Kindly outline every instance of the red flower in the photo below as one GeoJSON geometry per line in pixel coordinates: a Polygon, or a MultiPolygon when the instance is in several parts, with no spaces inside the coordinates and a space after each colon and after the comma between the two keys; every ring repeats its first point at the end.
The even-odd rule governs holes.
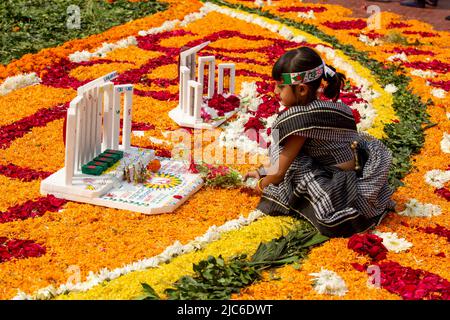
{"type": "MultiPolygon", "coordinates": [[[[351,105],[355,103],[359,103],[362,102],[367,103],[367,101],[357,96],[356,93],[359,93],[361,90],[357,87],[353,86],[347,91],[341,91],[339,97],[340,101],[345,104],[350,106],[351,105]]],[[[329,101],[333,100],[328,98],[324,95],[323,91],[320,96],[320,100],[329,101]]]]}
{"type": "Polygon", "coordinates": [[[50,205],[56,208],[58,208],[65,204],[67,201],[63,199],[56,198],[56,197],[52,195],[48,195],[47,198],[48,201],[50,205]]]}
{"type": "MultiPolygon", "coordinates": [[[[368,31],[370,32],[364,33],[360,33],[363,35],[367,36],[369,39],[374,40],[378,39],[383,37],[383,35],[373,31],[373,30],[368,31]]],[[[360,34],[355,33],[351,34],[354,35],[359,36],[360,34]]]]}
{"type": "Polygon", "coordinates": [[[190,158],[190,164],[189,169],[188,169],[190,173],[197,174],[199,173],[199,170],[198,170],[196,165],[194,161],[192,155],[190,158]]]}
{"type": "Polygon", "coordinates": [[[49,109],[41,109],[32,115],[24,118],[11,124],[5,125],[0,127],[0,149],[4,149],[8,147],[14,140],[23,136],[30,131],[35,127],[42,127],[55,120],[64,118],[66,114],[69,103],[65,103],[65,104],[53,107],[49,109]]]}
{"type": "Polygon", "coordinates": [[[407,222],[401,221],[400,224],[406,227],[409,227],[410,226],[407,222]]]}
{"type": "Polygon", "coordinates": [[[446,91],[450,91],[450,80],[447,81],[443,80],[438,81],[428,80],[429,85],[435,87],[440,88],[446,91]]]}
{"type": "Polygon", "coordinates": [[[233,111],[240,106],[240,99],[236,96],[232,95],[227,98],[226,98],[222,95],[216,93],[212,98],[208,100],[208,106],[216,110],[219,116],[223,116],[226,113],[233,111]]]}
{"type": "Polygon", "coordinates": [[[351,263],[352,266],[357,270],[361,272],[365,271],[367,268],[367,266],[357,263],[351,263]]]}
{"type": "MultiPolygon", "coordinates": [[[[437,275],[418,269],[414,269],[402,266],[395,262],[387,261],[377,265],[380,269],[379,277],[379,284],[385,289],[392,293],[399,294],[404,300],[429,300],[433,299],[438,300],[446,300],[450,299],[450,283],[446,280],[437,275]]],[[[352,266],[359,271],[365,271],[366,267],[356,263],[352,263],[352,266]]]]}
{"type": "Polygon", "coordinates": [[[450,201],[450,192],[447,188],[443,187],[444,188],[437,189],[436,188],[435,193],[446,199],[448,201],[450,201]]]}
{"type": "Polygon", "coordinates": [[[360,123],[361,121],[361,116],[358,110],[356,109],[352,109],[352,111],[356,124],[360,123]]]}
{"type": "Polygon", "coordinates": [[[256,110],[255,116],[259,118],[267,118],[275,114],[277,114],[280,107],[280,103],[279,102],[276,98],[269,96],[265,96],[262,98],[263,102],[258,107],[257,112],[256,110]]]}
{"type": "Polygon", "coordinates": [[[253,129],[257,131],[261,130],[265,128],[264,124],[261,122],[259,118],[255,117],[251,117],[248,121],[244,126],[245,130],[253,129]]]}
{"type": "Polygon", "coordinates": [[[323,25],[334,30],[344,30],[359,29],[363,29],[367,27],[367,22],[362,19],[356,19],[358,20],[340,21],[334,22],[328,21],[324,22],[323,25]]]}
{"type": "MultiPolygon", "coordinates": [[[[147,131],[155,129],[155,127],[153,124],[149,124],[140,122],[132,122],[132,130],[135,131],[147,131]]],[[[123,126],[122,124],[123,120],[123,119],[120,119],[121,123],[121,129],[123,126]]]]}
{"type": "Polygon", "coordinates": [[[410,34],[414,35],[416,34],[421,36],[422,37],[438,37],[441,35],[434,33],[419,31],[415,31],[407,30],[402,32],[404,33],[402,34],[410,34]]]}
{"type": "Polygon", "coordinates": [[[282,7],[277,10],[280,12],[302,12],[306,13],[310,11],[312,11],[316,13],[320,13],[328,10],[327,9],[327,8],[319,6],[319,7],[304,6],[302,7],[290,6],[292,7],[282,7]]]}
{"type": "Polygon", "coordinates": [[[7,165],[0,165],[0,174],[6,176],[10,178],[19,179],[22,181],[27,182],[34,181],[32,180],[44,179],[51,175],[51,172],[36,171],[32,169],[19,167],[13,164],[9,164],[7,165]]]}
{"type": "Polygon", "coordinates": [[[150,97],[157,100],[164,101],[172,101],[178,98],[178,94],[173,94],[167,91],[143,91],[138,89],[134,89],[134,94],[144,97],[150,97]]]}
{"type": "Polygon", "coordinates": [[[353,250],[358,253],[362,254],[366,254],[370,256],[373,260],[377,261],[382,260],[386,258],[387,250],[382,243],[383,239],[373,234],[354,234],[349,240],[348,244],[348,248],[353,250]]]}
{"type": "Polygon", "coordinates": [[[435,53],[431,51],[427,51],[414,48],[410,47],[406,48],[403,48],[397,47],[390,51],[386,51],[386,52],[395,53],[404,53],[407,55],[427,55],[434,56],[435,54],[435,53]]]}
{"type": "Polygon", "coordinates": [[[437,224],[436,223],[436,227],[432,227],[420,228],[417,229],[419,230],[426,233],[431,234],[435,234],[442,237],[446,237],[448,242],[450,242],[450,230],[444,227],[437,224]]]}
{"type": "Polygon", "coordinates": [[[52,195],[48,195],[48,196],[40,198],[37,200],[30,200],[22,204],[20,204],[10,208],[6,211],[0,213],[0,223],[4,223],[19,220],[23,220],[34,217],[44,215],[47,211],[54,212],[58,212],[67,201],[66,200],[57,198],[52,195]]]}
{"type": "Polygon", "coordinates": [[[275,83],[272,81],[258,81],[256,82],[257,88],[257,92],[260,94],[266,94],[274,92],[275,88],[275,83]]]}
{"type": "Polygon", "coordinates": [[[209,113],[206,112],[205,108],[201,108],[201,118],[206,122],[211,121],[212,117],[209,113]]]}
{"type": "Polygon", "coordinates": [[[411,27],[411,25],[401,22],[395,23],[397,22],[391,22],[387,27],[388,29],[399,28],[404,28],[411,27]]]}
{"type": "Polygon", "coordinates": [[[46,253],[46,249],[40,245],[35,243],[34,241],[28,240],[8,239],[4,237],[0,237],[0,263],[8,261],[12,259],[21,259],[31,257],[38,257],[46,253]]]}
{"type": "Polygon", "coordinates": [[[434,60],[430,62],[428,62],[418,61],[405,63],[403,64],[405,67],[423,70],[431,70],[438,73],[446,73],[450,71],[450,64],[448,63],[442,62],[438,60],[434,60]]]}

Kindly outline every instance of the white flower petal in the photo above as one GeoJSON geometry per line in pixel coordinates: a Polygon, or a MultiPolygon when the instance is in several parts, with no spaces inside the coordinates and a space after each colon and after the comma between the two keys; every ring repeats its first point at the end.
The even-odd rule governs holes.
{"type": "Polygon", "coordinates": [[[441,214],[442,210],[439,206],[431,204],[425,204],[420,202],[416,199],[410,199],[406,205],[406,209],[403,211],[398,213],[399,215],[411,217],[426,217],[430,218],[434,216],[437,216],[441,214]]]}
{"type": "Polygon", "coordinates": [[[412,243],[408,242],[407,240],[403,238],[399,238],[397,234],[396,233],[388,232],[380,232],[376,231],[372,233],[376,235],[383,239],[383,245],[390,251],[398,253],[409,249],[412,247],[412,243]]]}
{"type": "Polygon", "coordinates": [[[348,289],[345,282],[336,272],[328,270],[322,268],[320,272],[316,273],[311,273],[313,285],[314,290],[320,294],[326,294],[331,295],[344,296],[348,291],[348,289]]]}
{"type": "Polygon", "coordinates": [[[425,175],[425,182],[430,185],[434,187],[439,189],[444,187],[447,182],[450,181],[450,170],[445,170],[445,171],[435,169],[437,170],[432,170],[427,172],[425,175]]]}

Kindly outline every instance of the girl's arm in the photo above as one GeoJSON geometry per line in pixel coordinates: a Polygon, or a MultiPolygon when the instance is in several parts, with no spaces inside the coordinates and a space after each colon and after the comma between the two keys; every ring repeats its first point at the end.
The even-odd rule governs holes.
{"type": "Polygon", "coordinates": [[[271,167],[268,171],[269,173],[274,172],[274,173],[268,175],[261,180],[258,186],[261,189],[261,191],[270,184],[276,185],[283,181],[285,175],[291,164],[300,151],[306,139],[306,138],[301,136],[295,135],[291,135],[286,139],[283,150],[281,151],[278,162],[271,167]]]}

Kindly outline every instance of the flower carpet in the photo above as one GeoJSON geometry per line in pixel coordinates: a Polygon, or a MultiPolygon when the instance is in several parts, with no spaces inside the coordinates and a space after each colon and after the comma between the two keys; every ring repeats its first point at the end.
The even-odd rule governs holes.
{"type": "MultiPolygon", "coordinates": [[[[63,123],[68,106],[79,86],[113,71],[119,72],[115,84],[134,84],[132,145],[154,149],[160,157],[176,157],[179,146],[167,137],[181,129],[167,115],[178,103],[178,56],[181,47],[212,41],[200,55],[215,55],[219,62],[236,63],[236,88],[244,108],[218,129],[203,132],[216,152],[203,161],[213,163],[223,158],[226,149],[234,148],[233,160],[240,149],[249,157],[259,155],[258,161],[247,164],[225,164],[243,174],[258,167],[266,155],[268,138],[279,107],[275,99],[270,75],[273,64],[285,51],[301,46],[310,46],[320,52],[326,62],[345,74],[349,80],[340,99],[352,108],[360,130],[381,139],[393,153],[394,161],[389,180],[395,190],[396,212],[390,213],[376,229],[348,238],[330,239],[312,248],[301,261],[262,272],[260,279],[247,284],[231,295],[231,299],[450,299],[450,121],[449,99],[450,79],[449,33],[436,31],[430,25],[385,12],[368,19],[353,19],[351,10],[340,6],[280,0],[261,6],[252,1],[238,0],[187,1],[165,0],[166,10],[112,28],[101,33],[29,54],[0,67],[0,299],[138,299],[145,293],[142,283],[148,284],[162,298],[178,279],[194,275],[193,265],[212,257],[228,259],[240,255],[253,255],[260,244],[282,236],[298,221],[289,217],[272,217],[255,210],[259,197],[238,188],[204,187],[171,214],[149,215],[73,202],[39,194],[40,181],[64,166],[63,123]],[[258,135],[249,134],[249,129],[260,130],[258,135]]],[[[204,147],[205,142],[194,143],[194,149],[204,147]]]]}

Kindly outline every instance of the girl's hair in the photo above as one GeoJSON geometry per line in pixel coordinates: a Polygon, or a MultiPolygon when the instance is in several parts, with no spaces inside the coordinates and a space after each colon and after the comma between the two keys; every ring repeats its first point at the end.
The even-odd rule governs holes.
{"type": "MultiPolygon", "coordinates": [[[[272,76],[274,80],[281,81],[283,73],[291,73],[305,71],[313,69],[321,65],[322,64],[322,60],[319,54],[314,50],[308,47],[300,47],[300,48],[286,52],[283,56],[281,56],[275,64],[272,71],[272,76]]],[[[324,95],[328,98],[332,99],[335,101],[339,98],[341,87],[343,86],[345,79],[345,75],[336,71],[334,77],[327,76],[324,71],[324,75],[320,78],[311,82],[306,83],[315,94],[319,88],[323,78],[328,83],[324,90],[324,95]]],[[[332,66],[331,69],[335,70],[332,66]]]]}

